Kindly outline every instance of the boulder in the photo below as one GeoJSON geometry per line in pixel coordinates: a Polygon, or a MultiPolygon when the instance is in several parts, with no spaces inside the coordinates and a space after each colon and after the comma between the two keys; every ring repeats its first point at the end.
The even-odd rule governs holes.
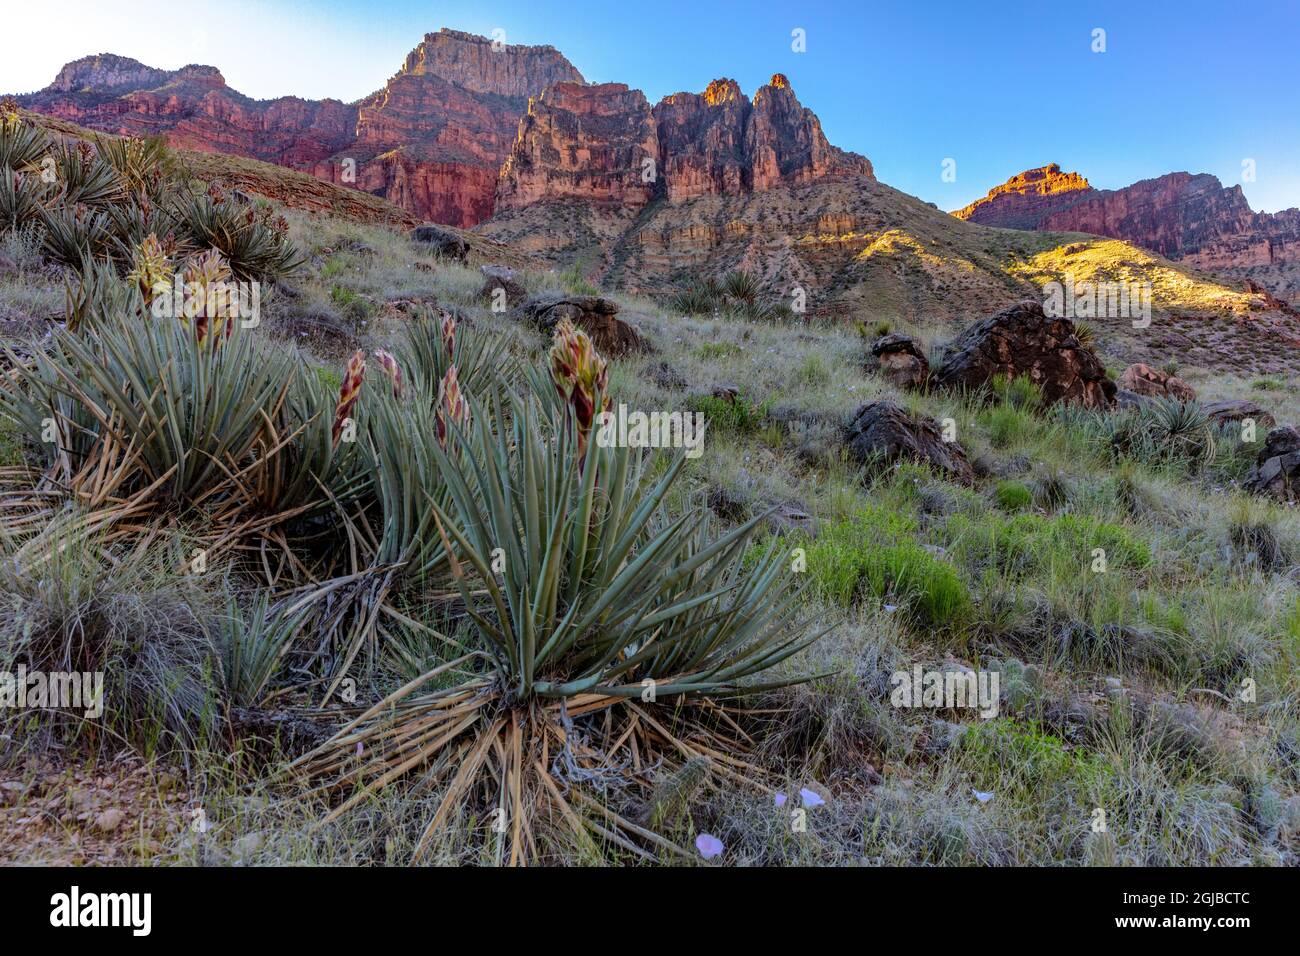
{"type": "Polygon", "coordinates": [[[894,333],[879,338],[871,345],[866,363],[866,370],[881,375],[900,389],[918,389],[924,386],[929,375],[929,364],[927,358],[913,339],[905,335],[894,333]]]}
{"type": "Polygon", "coordinates": [[[1115,404],[1119,409],[1141,409],[1155,404],[1155,397],[1119,388],[1114,396],[1115,404]]]}
{"type": "Polygon", "coordinates": [[[904,459],[929,464],[949,477],[964,483],[972,483],[975,473],[960,444],[943,440],[938,424],[933,419],[913,416],[893,402],[882,400],[862,406],[856,413],[845,437],[850,458],[861,464],[892,465],[904,459]]]}
{"type": "Polygon", "coordinates": [[[478,298],[492,308],[496,309],[499,302],[502,307],[498,311],[505,311],[521,305],[527,298],[527,291],[516,271],[507,267],[485,264],[479,268],[484,276],[484,283],[478,294],[478,298]]]}
{"type": "Polygon", "coordinates": [[[1128,366],[1120,376],[1116,383],[1118,388],[1143,396],[1173,399],[1182,402],[1188,402],[1196,399],[1196,393],[1190,386],[1175,376],[1142,363],[1135,363],[1128,366]]]}
{"type": "Polygon", "coordinates": [[[1289,502],[1300,500],[1300,431],[1292,427],[1283,427],[1270,430],[1265,440],[1265,445],[1259,454],[1255,465],[1246,478],[1244,486],[1247,491],[1253,494],[1272,497],[1289,502]]]}
{"type": "Polygon", "coordinates": [[[471,247],[464,238],[449,230],[435,225],[425,224],[413,229],[410,236],[413,241],[428,245],[441,257],[465,263],[471,247]]]}
{"type": "Polygon", "coordinates": [[[1070,320],[1064,317],[1047,317],[1040,303],[1027,301],[1010,307],[968,328],[946,348],[941,368],[930,377],[933,385],[946,388],[965,387],[974,389],[984,385],[994,376],[1000,374],[1010,377],[1025,376],[1039,386],[1046,402],[1067,402],[1098,408],[1111,407],[1117,387],[1107,376],[1104,366],[1092,351],[1081,343],[1070,320]]]}
{"type": "Polygon", "coordinates": [[[1257,429],[1271,429],[1277,424],[1274,416],[1258,404],[1248,400],[1225,400],[1203,404],[1202,411],[1217,425],[1236,424],[1248,419],[1254,420],[1257,429]]]}
{"type": "Polygon", "coordinates": [[[587,333],[598,351],[609,358],[652,351],[649,344],[633,327],[617,318],[618,307],[614,302],[598,296],[550,294],[530,298],[515,311],[522,320],[544,334],[549,336],[560,321],[567,319],[587,333]]]}
{"type": "Polygon", "coordinates": [[[735,402],[738,398],[740,389],[737,386],[729,384],[719,384],[714,386],[711,391],[711,397],[727,402],[735,402]]]}

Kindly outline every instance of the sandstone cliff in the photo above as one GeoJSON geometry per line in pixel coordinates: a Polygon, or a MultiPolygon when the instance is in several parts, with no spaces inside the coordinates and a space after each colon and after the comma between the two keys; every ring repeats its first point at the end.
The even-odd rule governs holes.
{"type": "Polygon", "coordinates": [[[1077,173],[1062,174],[1055,164],[1019,174],[953,215],[972,222],[1008,228],[1087,233],[1121,239],[1179,261],[1241,279],[1249,279],[1281,297],[1300,301],[1300,210],[1290,209],[1276,214],[1258,213],[1251,209],[1239,185],[1226,187],[1213,175],[1175,172],[1115,190],[1095,190],[1077,173]]]}
{"type": "Polygon", "coordinates": [[[425,219],[466,227],[492,213],[498,170],[508,154],[529,98],[556,82],[582,83],[581,74],[553,47],[496,44],[485,38],[446,29],[426,35],[383,89],[355,104],[288,97],[257,101],[230,89],[214,66],[189,66],[175,72],[155,69],[128,58],[104,54],[68,63],[45,90],[19,98],[20,105],[94,129],[129,135],[163,135],[176,147],[246,156],[308,171],[326,180],[367,190],[395,201],[425,219]]]}

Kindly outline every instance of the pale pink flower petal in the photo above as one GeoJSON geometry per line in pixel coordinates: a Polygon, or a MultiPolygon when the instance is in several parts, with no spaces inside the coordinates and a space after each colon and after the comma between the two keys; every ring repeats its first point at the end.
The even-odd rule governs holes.
{"type": "Polygon", "coordinates": [[[824,805],[825,801],[820,795],[809,789],[805,788],[800,790],[800,794],[804,808],[810,808],[824,805]]]}
{"type": "Polygon", "coordinates": [[[724,848],[722,842],[717,838],[709,834],[699,834],[696,839],[695,844],[702,857],[707,860],[712,859],[718,856],[722,853],[724,848]]]}

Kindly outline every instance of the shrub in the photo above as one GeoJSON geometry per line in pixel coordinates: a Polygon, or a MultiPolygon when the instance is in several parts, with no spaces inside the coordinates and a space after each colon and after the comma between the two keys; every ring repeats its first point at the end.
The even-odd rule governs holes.
{"type": "Polygon", "coordinates": [[[703,413],[708,427],[717,431],[742,434],[751,433],[759,429],[769,413],[769,404],[765,402],[756,406],[749,403],[740,395],[730,399],[709,395],[695,395],[688,397],[686,404],[689,411],[703,413]]]}
{"type": "Polygon", "coordinates": [[[757,320],[770,320],[789,316],[791,310],[780,301],[763,297],[761,285],[755,277],[742,271],[731,271],[720,281],[712,277],[697,280],[672,295],[669,300],[669,307],[674,311],[687,315],[727,315],[757,320]]]}
{"type": "Polygon", "coordinates": [[[1030,507],[1033,499],[1033,494],[1027,486],[1017,481],[1003,480],[996,485],[994,493],[995,501],[1002,510],[1010,512],[1022,511],[1030,507]]]}

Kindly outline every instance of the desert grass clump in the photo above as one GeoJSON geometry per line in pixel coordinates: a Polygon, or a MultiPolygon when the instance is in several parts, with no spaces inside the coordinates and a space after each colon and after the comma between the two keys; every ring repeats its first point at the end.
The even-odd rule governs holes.
{"type": "Polygon", "coordinates": [[[1030,507],[1033,502],[1033,493],[1030,488],[1020,482],[1008,480],[998,481],[994,491],[994,499],[1000,509],[1007,512],[1015,512],[1022,511],[1030,507]]]}
{"type": "Polygon", "coordinates": [[[891,609],[900,609],[923,626],[953,631],[961,630],[973,609],[969,591],[953,567],[927,550],[914,539],[915,523],[903,516],[881,510],[867,510],[854,519],[829,526],[805,546],[809,574],[821,595],[845,607],[866,599],[888,604],[891,609]]]}
{"type": "Polygon", "coordinates": [[[686,403],[688,411],[702,413],[709,428],[717,433],[737,434],[742,435],[757,432],[770,413],[770,403],[753,404],[740,395],[728,398],[715,395],[696,394],[688,397],[686,403]]]}
{"type": "Polygon", "coordinates": [[[73,709],[0,710],[0,720],[20,732],[15,739],[37,748],[57,742],[80,742],[92,749],[118,746],[122,739],[145,752],[192,744],[211,731],[219,705],[211,631],[218,610],[213,596],[194,578],[180,574],[185,558],[182,549],[167,542],[142,551],[117,545],[102,536],[89,539],[75,531],[76,515],[71,512],[45,527],[39,548],[22,550],[7,540],[0,573],[0,673],[13,674],[19,665],[53,683],[56,674],[100,676],[102,693],[98,700],[81,699],[73,709]]]}

